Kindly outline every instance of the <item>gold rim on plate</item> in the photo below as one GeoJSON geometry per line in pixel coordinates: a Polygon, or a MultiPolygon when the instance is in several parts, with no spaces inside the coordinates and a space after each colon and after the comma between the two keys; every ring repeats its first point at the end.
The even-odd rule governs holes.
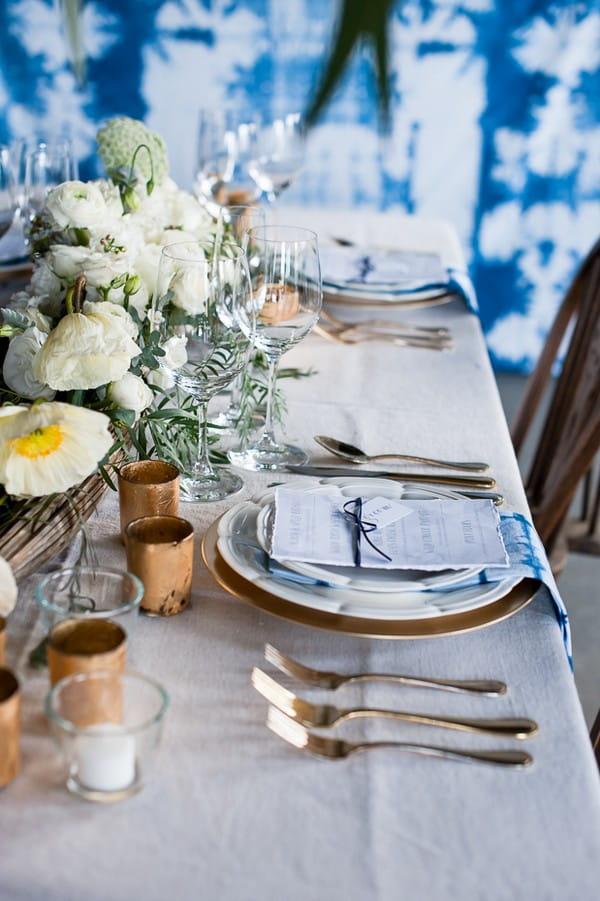
{"type": "Polygon", "coordinates": [[[427,638],[471,631],[501,621],[519,612],[533,599],[541,584],[537,579],[525,578],[502,598],[474,610],[424,619],[383,620],[349,616],[315,609],[288,601],[266,591],[238,574],[224,561],[217,548],[219,519],[208,528],[203,538],[201,548],[204,563],[219,585],[230,594],[262,611],[295,623],[315,628],[373,638],[401,639],[427,638]]]}

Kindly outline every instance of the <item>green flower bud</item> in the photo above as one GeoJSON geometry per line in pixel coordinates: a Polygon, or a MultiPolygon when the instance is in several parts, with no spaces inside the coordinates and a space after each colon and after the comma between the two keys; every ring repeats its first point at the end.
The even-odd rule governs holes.
{"type": "Polygon", "coordinates": [[[128,277],[125,283],[124,293],[129,296],[136,294],[140,290],[142,282],[140,276],[136,274],[128,277]]]}

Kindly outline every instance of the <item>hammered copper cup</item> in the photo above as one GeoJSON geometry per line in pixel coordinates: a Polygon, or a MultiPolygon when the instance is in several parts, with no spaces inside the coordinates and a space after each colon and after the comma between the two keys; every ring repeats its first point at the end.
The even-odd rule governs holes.
{"type": "Polygon", "coordinates": [[[190,603],[193,571],[194,532],[191,523],[181,517],[160,515],[143,517],[129,523],[125,531],[125,538],[128,569],[140,579],[145,587],[140,609],[149,614],[159,616],[169,616],[181,612],[190,603]]]}
{"type": "Polygon", "coordinates": [[[0,667],[0,788],[5,787],[16,777],[20,768],[20,698],[18,681],[11,671],[0,667]]]}
{"type": "Polygon", "coordinates": [[[118,477],[121,535],[121,540],[125,542],[125,528],[129,522],[142,516],[157,515],[177,515],[179,508],[179,472],[175,466],[164,461],[152,460],[144,460],[125,464],[119,468],[118,477]]]}

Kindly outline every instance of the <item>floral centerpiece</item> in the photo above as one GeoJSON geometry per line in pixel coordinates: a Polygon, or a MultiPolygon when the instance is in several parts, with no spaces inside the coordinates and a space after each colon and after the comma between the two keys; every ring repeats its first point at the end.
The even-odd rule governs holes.
{"type": "MultiPolygon", "coordinates": [[[[196,418],[192,410],[173,399],[173,387],[158,368],[158,358],[185,353],[180,344],[159,346],[157,334],[147,316],[162,248],[171,242],[215,239],[216,223],[195,197],[179,188],[169,177],[166,148],[162,139],[137,121],[122,117],[107,122],[98,133],[99,150],[108,177],[88,182],[69,181],[49,191],[45,205],[31,226],[33,272],[28,287],[14,295],[2,314],[1,338],[5,338],[0,400],[0,573],[7,564],[2,558],[6,535],[28,522],[34,532],[59,502],[77,509],[81,483],[100,468],[110,483],[110,474],[104,466],[115,452],[129,446],[142,457],[157,451],[181,466],[181,456],[195,439],[196,418]]],[[[4,613],[14,601],[13,589],[0,600],[4,613]]]]}

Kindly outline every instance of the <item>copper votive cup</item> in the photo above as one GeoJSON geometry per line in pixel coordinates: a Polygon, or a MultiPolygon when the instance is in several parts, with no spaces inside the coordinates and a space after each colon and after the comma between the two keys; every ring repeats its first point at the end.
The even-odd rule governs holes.
{"type": "Polygon", "coordinates": [[[5,618],[0,616],[0,667],[4,667],[6,660],[6,622],[5,618]]]}
{"type": "Polygon", "coordinates": [[[56,624],[49,633],[47,643],[47,651],[50,679],[52,686],[61,679],[74,673],[91,672],[99,670],[121,672],[125,669],[127,647],[126,634],[121,626],[109,620],[66,619],[56,624]]]}
{"type": "Polygon", "coordinates": [[[12,672],[5,668],[0,668],[0,788],[5,787],[16,777],[20,768],[20,697],[18,681],[12,672]]]}
{"type": "Polygon", "coordinates": [[[125,531],[125,538],[128,569],[140,579],[145,587],[140,609],[149,614],[159,616],[169,616],[179,613],[187,607],[191,599],[194,544],[194,533],[192,524],[181,517],[160,515],[143,517],[129,523],[125,531]]]}
{"type": "Polygon", "coordinates": [[[121,540],[125,542],[125,528],[129,522],[142,516],[157,515],[177,515],[179,508],[179,472],[175,466],[167,462],[156,460],[145,460],[127,463],[120,467],[118,474],[121,534],[121,540]]]}

